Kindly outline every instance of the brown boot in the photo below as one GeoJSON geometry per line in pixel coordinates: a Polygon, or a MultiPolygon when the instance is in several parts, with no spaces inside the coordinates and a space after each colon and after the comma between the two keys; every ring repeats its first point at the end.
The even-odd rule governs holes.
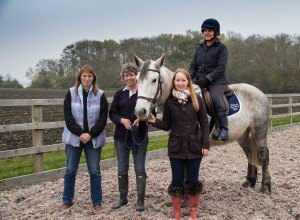
{"type": "Polygon", "coordinates": [[[93,207],[96,212],[100,212],[102,210],[102,206],[100,205],[94,205],[93,207]]]}
{"type": "Polygon", "coordinates": [[[174,217],[175,220],[180,220],[181,218],[181,203],[184,193],[184,188],[178,187],[173,187],[170,185],[168,189],[168,192],[172,199],[172,205],[173,209],[174,217]]]}
{"type": "Polygon", "coordinates": [[[65,204],[60,205],[59,209],[62,211],[65,210],[69,209],[74,203],[72,202],[68,204],[63,203],[65,204]]]}

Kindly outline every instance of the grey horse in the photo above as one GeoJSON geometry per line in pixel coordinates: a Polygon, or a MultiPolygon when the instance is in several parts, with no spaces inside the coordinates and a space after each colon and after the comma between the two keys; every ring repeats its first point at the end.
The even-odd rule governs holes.
{"type": "MultiPolygon", "coordinates": [[[[254,86],[247,84],[231,84],[230,88],[234,90],[240,101],[241,105],[241,110],[236,114],[228,116],[229,134],[229,140],[224,142],[219,140],[210,140],[211,145],[217,145],[226,144],[233,141],[237,141],[242,148],[248,160],[248,167],[246,180],[242,185],[245,187],[254,187],[257,180],[257,166],[262,166],[262,179],[260,192],[271,193],[271,179],[269,171],[269,153],[267,145],[267,136],[269,116],[269,103],[266,95],[254,86]]],[[[174,72],[163,66],[165,55],[163,54],[160,58],[154,61],[152,60],[144,61],[135,55],[133,60],[140,69],[140,71],[137,76],[138,84],[138,98],[135,110],[136,116],[141,120],[147,119],[154,106],[157,106],[163,109],[163,105],[170,93],[170,88],[174,72]]],[[[195,86],[195,90],[199,90],[199,87],[195,86]]]]}

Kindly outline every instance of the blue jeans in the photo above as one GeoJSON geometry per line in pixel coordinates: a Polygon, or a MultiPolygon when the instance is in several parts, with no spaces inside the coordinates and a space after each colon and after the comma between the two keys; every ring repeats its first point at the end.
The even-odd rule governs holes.
{"type": "Polygon", "coordinates": [[[172,179],[171,186],[174,187],[178,187],[182,188],[184,183],[184,173],[186,170],[187,181],[186,183],[193,186],[199,184],[199,179],[198,181],[200,167],[201,159],[203,158],[189,159],[181,159],[173,158],[169,158],[170,161],[172,173],[172,179]]]}
{"type": "Polygon", "coordinates": [[[74,192],[76,176],[82,152],[84,150],[85,155],[88,169],[90,177],[90,188],[92,201],[93,205],[101,205],[102,199],[101,175],[100,166],[101,150],[102,148],[95,149],[91,141],[85,144],[81,143],[79,147],[74,147],[70,145],[66,145],[65,151],[67,159],[66,171],[64,179],[63,203],[68,204],[72,203],[74,196],[74,192]]]}
{"type": "MultiPolygon", "coordinates": [[[[118,174],[119,176],[126,175],[128,174],[129,166],[129,158],[130,150],[125,146],[125,142],[115,140],[115,148],[117,156],[118,166],[118,174]]],[[[133,153],[134,164],[134,168],[136,176],[146,176],[145,167],[145,161],[147,149],[147,147],[138,147],[136,153],[133,153]]]]}

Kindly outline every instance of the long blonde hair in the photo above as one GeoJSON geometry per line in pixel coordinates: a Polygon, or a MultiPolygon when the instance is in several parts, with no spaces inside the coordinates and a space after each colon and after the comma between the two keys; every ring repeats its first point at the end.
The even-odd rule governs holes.
{"type": "Polygon", "coordinates": [[[172,80],[172,84],[170,89],[170,94],[172,94],[172,91],[175,87],[175,83],[174,83],[176,76],[179,72],[185,75],[185,76],[188,81],[188,85],[187,85],[191,98],[193,106],[196,112],[200,111],[199,110],[199,103],[197,95],[194,89],[193,90],[192,81],[190,75],[185,69],[182,69],[178,68],[175,73],[172,80]]]}

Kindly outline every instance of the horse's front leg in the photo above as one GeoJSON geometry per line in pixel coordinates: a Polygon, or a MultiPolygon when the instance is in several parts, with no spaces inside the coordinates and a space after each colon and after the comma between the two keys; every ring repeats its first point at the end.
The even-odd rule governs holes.
{"type": "Polygon", "coordinates": [[[261,161],[262,165],[262,181],[261,185],[260,192],[264,193],[268,193],[271,194],[271,179],[269,171],[269,151],[267,147],[265,146],[259,148],[259,157],[261,161]]]}

